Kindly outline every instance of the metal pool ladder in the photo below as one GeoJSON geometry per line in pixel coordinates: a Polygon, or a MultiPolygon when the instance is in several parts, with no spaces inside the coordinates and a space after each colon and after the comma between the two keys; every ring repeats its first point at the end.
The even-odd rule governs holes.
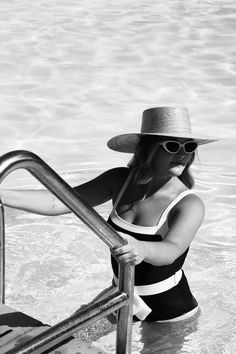
{"type": "MultiPolygon", "coordinates": [[[[119,264],[119,283],[118,287],[113,294],[108,296],[104,299],[96,302],[59,323],[47,329],[38,335],[14,348],[8,353],[15,354],[40,353],[51,347],[57,343],[70,337],[71,335],[87,325],[98,320],[118,309],[117,320],[116,354],[131,354],[133,292],[134,282],[134,265],[123,265],[119,264]]],[[[22,168],[28,171],[37,179],[63,203],[79,218],[101,239],[111,248],[118,247],[125,244],[126,242],[95,210],[85,203],[69,185],[39,157],[31,152],[22,150],[10,152],[0,157],[0,183],[12,171],[22,168]]],[[[0,303],[5,304],[5,237],[4,214],[3,206],[0,209],[0,303]]]]}

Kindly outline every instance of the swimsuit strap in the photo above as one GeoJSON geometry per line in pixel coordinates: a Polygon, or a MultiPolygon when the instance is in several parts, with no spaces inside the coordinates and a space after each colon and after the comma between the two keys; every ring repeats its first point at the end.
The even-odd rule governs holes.
{"type": "Polygon", "coordinates": [[[113,206],[112,213],[114,213],[119,202],[122,196],[128,185],[129,184],[132,177],[132,172],[130,172],[121,189],[115,201],[113,206]]]}
{"type": "Polygon", "coordinates": [[[191,190],[186,190],[181,193],[175,198],[170,203],[165,209],[162,214],[158,222],[157,226],[164,224],[162,223],[166,220],[169,213],[172,208],[181,200],[187,195],[189,194],[193,194],[194,192],[191,190]],[[162,220],[164,219],[164,221],[162,220]]]}

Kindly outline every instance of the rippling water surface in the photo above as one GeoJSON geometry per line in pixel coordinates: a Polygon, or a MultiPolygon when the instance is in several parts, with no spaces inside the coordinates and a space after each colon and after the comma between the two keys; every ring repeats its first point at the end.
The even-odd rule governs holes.
{"type": "MultiPolygon", "coordinates": [[[[235,124],[236,96],[236,3],[232,0],[206,0],[120,1],[95,1],[55,0],[49,1],[10,0],[0,2],[0,97],[1,127],[0,154],[17,149],[29,150],[39,155],[70,183],[76,185],[111,167],[126,164],[130,156],[108,151],[105,144],[108,138],[119,133],[139,131],[141,111],[148,107],[162,105],[185,105],[189,107],[195,132],[221,137],[219,142],[199,148],[199,158],[193,169],[196,180],[196,191],[206,203],[206,219],[192,245],[185,269],[193,292],[199,301],[201,313],[198,318],[177,325],[135,324],[132,353],[234,353],[236,346],[235,328],[236,324],[235,290],[236,259],[235,255],[236,165],[235,124]]],[[[7,249],[7,303],[49,323],[55,323],[73,312],[110,284],[109,253],[105,245],[73,216],[45,217],[8,209],[6,213],[7,249]]],[[[27,172],[15,171],[3,183],[6,188],[40,188],[39,184],[27,172]]],[[[114,332],[96,342],[98,349],[110,354],[114,352],[114,332]]],[[[102,216],[108,217],[110,203],[98,208],[102,216]]]]}

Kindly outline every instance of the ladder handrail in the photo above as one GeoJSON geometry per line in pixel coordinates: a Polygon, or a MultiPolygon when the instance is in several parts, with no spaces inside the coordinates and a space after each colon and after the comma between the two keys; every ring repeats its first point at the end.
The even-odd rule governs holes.
{"type": "Polygon", "coordinates": [[[92,208],[76,193],[72,187],[68,184],[48,165],[39,157],[32,152],[21,150],[10,152],[0,157],[0,184],[8,174],[13,171],[21,168],[25,169],[29,172],[57,197],[95,233],[111,248],[122,246],[127,242],[92,208]]]}
{"type": "MultiPolygon", "coordinates": [[[[32,152],[21,150],[10,152],[0,157],[0,184],[9,173],[17,169],[25,169],[33,175],[37,179],[77,216],[102,240],[111,248],[120,247],[128,242],[119,234],[91,207],[76,193],[72,187],[68,184],[49,166],[40,158],[32,152]]],[[[134,280],[134,265],[123,265],[119,264],[119,291],[128,295],[128,304],[123,304],[118,311],[117,335],[116,354],[131,354],[132,320],[132,308],[134,280]]],[[[1,259],[0,264],[1,300],[4,304],[5,294],[4,296],[5,280],[5,265],[4,261],[5,255],[5,233],[3,208],[1,205],[0,216],[0,237],[1,259]]],[[[29,353],[33,351],[25,351],[29,353]]],[[[14,353],[18,353],[16,350],[14,353]]]]}

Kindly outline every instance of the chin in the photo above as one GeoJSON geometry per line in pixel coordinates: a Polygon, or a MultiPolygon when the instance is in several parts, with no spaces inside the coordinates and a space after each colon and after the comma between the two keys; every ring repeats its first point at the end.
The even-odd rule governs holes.
{"type": "Polygon", "coordinates": [[[185,168],[185,166],[181,165],[177,165],[172,167],[169,169],[169,171],[173,176],[175,176],[179,177],[183,172],[185,168]]]}

